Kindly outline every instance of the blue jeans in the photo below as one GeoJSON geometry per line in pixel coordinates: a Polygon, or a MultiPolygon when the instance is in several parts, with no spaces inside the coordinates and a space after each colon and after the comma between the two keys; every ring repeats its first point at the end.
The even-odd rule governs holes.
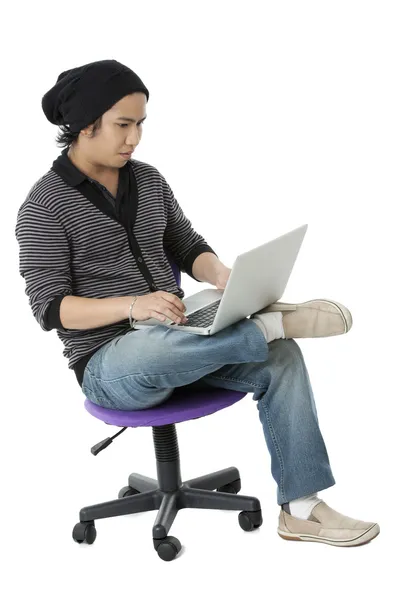
{"type": "Polygon", "coordinates": [[[148,329],[130,331],[113,339],[98,350],[90,359],[85,369],[82,390],[88,399],[103,407],[124,410],[141,410],[161,404],[172,395],[175,387],[185,386],[189,389],[205,389],[209,386],[253,393],[271,460],[271,472],[277,484],[277,501],[279,505],[335,485],[326,448],[320,431],[315,403],[308,374],[300,348],[294,339],[280,339],[267,344],[265,337],[254,321],[246,318],[211,336],[193,335],[178,329],[171,329],[161,324],[148,329]]]}

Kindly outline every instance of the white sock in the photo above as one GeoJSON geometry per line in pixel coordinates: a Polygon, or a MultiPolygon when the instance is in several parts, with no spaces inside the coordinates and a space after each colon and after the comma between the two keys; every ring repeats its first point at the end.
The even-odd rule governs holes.
{"type": "Polygon", "coordinates": [[[314,507],[323,500],[318,498],[318,494],[314,493],[307,496],[296,499],[289,502],[289,506],[290,512],[293,516],[304,520],[308,519],[314,507]]]}
{"type": "Polygon", "coordinates": [[[276,339],[280,339],[285,337],[282,319],[283,315],[282,312],[271,312],[267,313],[255,313],[250,319],[256,323],[263,333],[268,343],[276,339]]]}

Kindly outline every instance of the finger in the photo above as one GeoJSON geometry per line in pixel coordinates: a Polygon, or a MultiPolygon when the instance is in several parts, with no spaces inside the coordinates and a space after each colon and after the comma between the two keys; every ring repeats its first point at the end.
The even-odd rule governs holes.
{"type": "Polygon", "coordinates": [[[162,314],[154,310],[150,310],[149,312],[150,316],[160,321],[164,322],[166,319],[166,317],[162,314]]]}
{"type": "Polygon", "coordinates": [[[174,321],[174,322],[178,319],[182,319],[183,317],[183,313],[182,313],[176,308],[174,304],[170,303],[167,301],[159,301],[161,302],[157,303],[156,310],[162,314],[164,314],[174,321]]]}
{"type": "Polygon", "coordinates": [[[174,311],[179,317],[182,317],[184,312],[186,309],[185,305],[177,298],[173,296],[171,301],[169,296],[165,298],[164,297],[165,302],[166,302],[169,309],[174,311]]]}
{"type": "Polygon", "coordinates": [[[183,317],[180,315],[176,315],[173,311],[166,308],[164,314],[175,323],[181,323],[184,317],[183,317]]]}
{"type": "Polygon", "coordinates": [[[184,304],[176,295],[169,293],[167,293],[167,297],[166,299],[174,304],[178,309],[182,311],[186,310],[186,308],[184,304]]]}

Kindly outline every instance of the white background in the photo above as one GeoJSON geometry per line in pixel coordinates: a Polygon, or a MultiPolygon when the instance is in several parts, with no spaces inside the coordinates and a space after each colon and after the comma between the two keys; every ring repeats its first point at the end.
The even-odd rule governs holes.
{"type": "MultiPolygon", "coordinates": [[[[1,121],[2,185],[2,505],[1,520],[5,598],[114,598],[198,596],[241,598],[372,597],[397,585],[395,569],[398,562],[399,393],[398,389],[399,289],[398,281],[399,237],[399,2],[346,1],[146,2],[81,2],[17,4],[3,17],[1,121]],[[382,534],[368,545],[352,549],[283,541],[277,534],[276,485],[270,473],[270,459],[252,395],[225,411],[177,426],[184,480],[235,464],[241,471],[242,493],[260,497],[265,522],[258,532],[244,533],[238,525],[236,512],[189,510],[179,512],[171,531],[185,547],[177,560],[163,563],[153,549],[151,531],[156,512],[97,521],[97,538],[93,546],[75,544],[71,534],[83,506],[113,499],[133,471],[156,476],[151,428],[129,429],[96,458],[89,447],[119,430],[91,417],[83,408],[84,397],[64,356],[55,331],[45,334],[33,318],[18,270],[18,248],[14,233],[17,211],[34,182],[48,171],[61,150],[54,142],[58,130],[45,119],[40,100],[64,69],[113,57],[136,71],[151,92],[142,140],[133,157],[156,166],[171,186],[186,215],[229,268],[238,254],[306,222],[310,226],[283,299],[293,303],[315,298],[333,298],[350,308],[355,322],[350,334],[328,339],[300,340],[313,386],[322,431],[337,484],[319,494],[332,508],[354,518],[379,522],[382,534]]],[[[182,280],[186,296],[206,287],[184,274],[182,280]]]]}

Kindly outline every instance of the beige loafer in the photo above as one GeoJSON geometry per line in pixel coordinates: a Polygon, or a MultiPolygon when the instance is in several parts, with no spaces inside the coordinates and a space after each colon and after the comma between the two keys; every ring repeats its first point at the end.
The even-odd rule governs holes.
{"type": "Polygon", "coordinates": [[[283,317],[282,321],[286,338],[302,338],[329,337],[346,333],[351,329],[353,322],[351,313],[347,308],[338,302],[325,299],[316,299],[298,304],[291,304],[279,302],[270,305],[256,314],[271,312],[283,312],[283,317]]]}
{"type": "Polygon", "coordinates": [[[381,532],[378,523],[359,521],[346,516],[332,509],[323,500],[313,508],[310,517],[306,520],[297,518],[286,512],[282,508],[279,517],[279,525],[277,531],[280,537],[286,540],[295,541],[304,541],[319,542],[337,546],[356,546],[366,544],[376,537],[381,532]]]}

